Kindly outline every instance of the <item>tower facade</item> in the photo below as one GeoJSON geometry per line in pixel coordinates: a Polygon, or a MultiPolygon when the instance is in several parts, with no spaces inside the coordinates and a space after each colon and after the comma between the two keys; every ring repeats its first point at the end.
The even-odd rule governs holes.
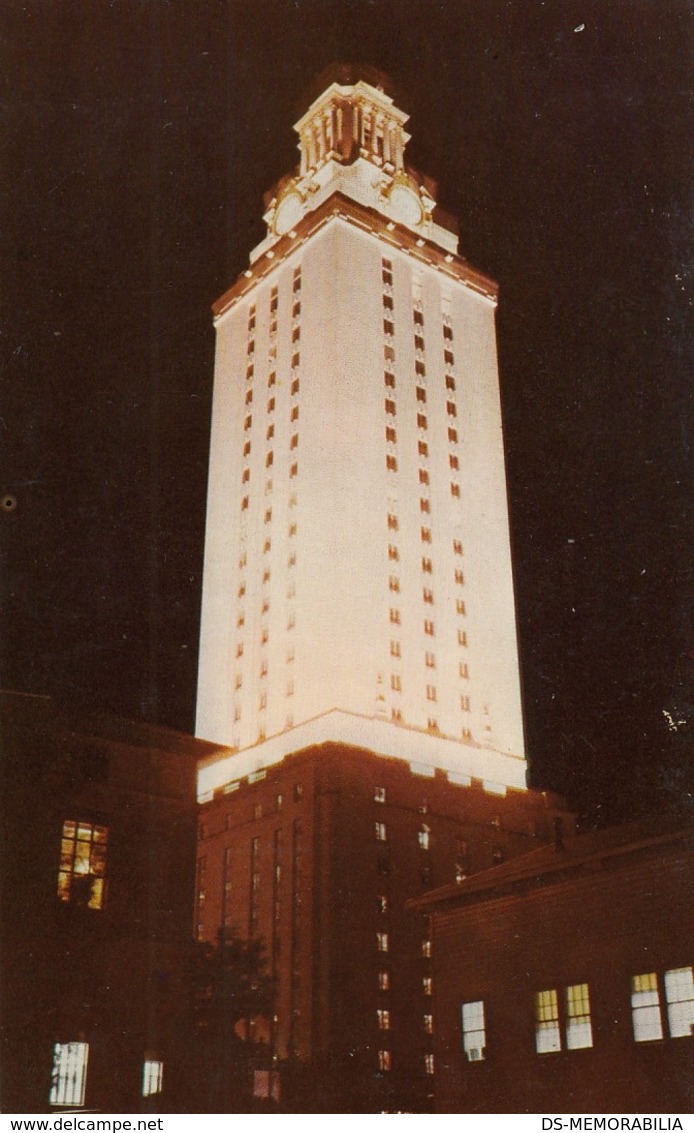
{"type": "Polygon", "coordinates": [[[214,307],[217,334],[196,729],[198,735],[235,749],[200,772],[203,792],[278,762],[291,752],[323,742],[343,743],[445,772],[461,786],[478,779],[500,789],[525,787],[525,761],[495,337],[496,286],[460,258],[453,224],[436,205],[434,184],[405,166],[406,116],[380,86],[341,75],[326,88],[297,124],[301,165],[267,194],[267,236],[251,255],[248,269],[214,307]]]}

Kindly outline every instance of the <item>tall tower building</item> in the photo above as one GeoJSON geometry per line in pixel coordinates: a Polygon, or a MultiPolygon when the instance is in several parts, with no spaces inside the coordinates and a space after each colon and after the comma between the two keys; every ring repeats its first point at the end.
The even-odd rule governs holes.
{"type": "Polygon", "coordinates": [[[298,123],[301,164],[267,195],[266,236],[237,282],[215,305],[217,336],[197,718],[198,735],[230,747],[202,762],[196,936],[207,941],[232,933],[264,940],[276,994],[272,1019],[249,1021],[245,1034],[264,1039],[283,1105],[301,1112],[373,1112],[431,1109],[434,1078],[432,948],[427,923],[404,910],[407,899],[496,864],[550,837],[561,801],[526,789],[524,753],[494,324],[496,286],[459,258],[453,223],[436,206],[434,184],[405,166],[406,118],[383,87],[338,71],[298,123]]]}
{"type": "Polygon", "coordinates": [[[443,769],[459,785],[478,779],[500,789],[525,787],[525,764],[495,334],[496,285],[460,258],[454,223],[436,206],[435,184],[405,165],[407,117],[381,86],[353,78],[339,70],[297,124],[301,164],[267,195],[266,234],[237,283],[215,304],[216,353],[196,728],[199,736],[234,748],[234,754],[202,770],[203,791],[279,762],[291,752],[328,741],[350,744],[418,766],[443,769]]]}

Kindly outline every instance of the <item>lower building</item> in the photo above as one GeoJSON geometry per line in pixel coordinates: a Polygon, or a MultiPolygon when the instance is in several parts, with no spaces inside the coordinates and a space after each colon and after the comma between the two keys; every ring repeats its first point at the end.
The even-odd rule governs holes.
{"type": "Polygon", "coordinates": [[[689,1113],[694,1099],[694,984],[691,971],[694,958],[694,831],[656,820],[565,839],[558,834],[554,844],[428,894],[410,903],[415,924],[424,912],[430,913],[436,1026],[433,1045],[437,1113],[654,1113],[689,1113]]]}
{"type": "Polygon", "coordinates": [[[276,991],[273,1018],[248,1020],[241,1030],[266,1046],[282,1108],[303,1112],[427,1111],[433,1109],[434,1027],[434,979],[428,918],[405,914],[406,899],[525,852],[550,838],[562,804],[557,798],[524,790],[493,792],[474,780],[467,786],[452,782],[445,773],[337,743],[324,743],[286,757],[281,763],[235,779],[216,789],[201,806],[195,931],[200,940],[216,941],[221,933],[263,940],[276,991]]]}
{"type": "Polygon", "coordinates": [[[26,1113],[86,1109],[108,1112],[179,1111],[191,1030],[190,979],[196,824],[196,762],[212,746],[168,730],[97,714],[78,716],[59,710],[49,698],[7,693],[0,697],[2,740],[0,774],[2,793],[2,980],[0,988],[1,1111],[26,1113]]]}

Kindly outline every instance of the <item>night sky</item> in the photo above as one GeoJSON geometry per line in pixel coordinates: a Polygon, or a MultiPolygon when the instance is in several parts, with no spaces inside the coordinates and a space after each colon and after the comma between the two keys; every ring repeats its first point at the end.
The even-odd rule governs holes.
{"type": "Polygon", "coordinates": [[[689,258],[691,5],[658,0],[135,0],[6,0],[0,15],[3,139],[1,475],[2,514],[2,684],[191,731],[193,726],[214,334],[209,306],[235,279],[262,233],[262,194],[298,161],[293,123],[305,108],[315,79],[331,61],[366,63],[390,74],[410,119],[409,162],[439,180],[439,204],[459,218],[461,254],[500,283],[498,334],[527,737],[533,785],[561,790],[591,823],[681,807],[691,786],[694,645],[688,635],[691,607],[689,502],[691,498],[690,302],[685,266],[689,258]]]}

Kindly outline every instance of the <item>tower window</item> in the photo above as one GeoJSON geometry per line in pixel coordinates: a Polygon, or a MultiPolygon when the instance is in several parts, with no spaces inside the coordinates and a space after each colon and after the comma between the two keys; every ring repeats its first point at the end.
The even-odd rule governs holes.
{"type": "Polygon", "coordinates": [[[457,443],[458,437],[457,430],[453,428],[448,428],[448,438],[449,442],[453,443],[457,443]]]}
{"type": "Polygon", "coordinates": [[[421,527],[420,532],[420,537],[422,542],[431,543],[431,532],[430,528],[426,527],[421,527]]]}
{"type": "Polygon", "coordinates": [[[446,375],[445,385],[447,389],[454,392],[456,388],[455,380],[452,375],[446,375]]]}
{"type": "Polygon", "coordinates": [[[428,651],[425,654],[425,663],[426,667],[434,669],[436,666],[435,653],[428,651]]]}
{"type": "Polygon", "coordinates": [[[428,446],[427,442],[420,440],[418,443],[418,452],[420,456],[427,457],[428,455],[428,446]]]}
{"type": "Polygon", "coordinates": [[[294,405],[291,410],[290,420],[293,422],[299,419],[299,409],[298,405],[294,405]]]}
{"type": "MultiPolygon", "coordinates": [[[[418,832],[418,844],[420,849],[428,851],[430,848],[430,828],[426,825],[422,825],[418,832]]],[[[430,945],[427,953],[423,951],[423,955],[431,955],[430,941],[425,942],[430,945]]]]}
{"type": "Polygon", "coordinates": [[[393,592],[400,592],[400,581],[398,577],[390,575],[389,578],[389,590],[393,592]]]}
{"type": "Polygon", "coordinates": [[[425,1034],[429,1035],[433,1034],[433,1014],[424,1014],[423,1019],[423,1026],[425,1034]]]}
{"type": "Polygon", "coordinates": [[[143,1064],[143,1070],[142,1093],[144,1097],[156,1096],[162,1092],[163,1084],[163,1062],[158,1059],[146,1058],[143,1064]]]}
{"type": "Polygon", "coordinates": [[[397,436],[396,431],[393,427],[387,426],[386,429],[386,442],[394,444],[397,442],[397,436]]]}
{"type": "Polygon", "coordinates": [[[396,472],[398,468],[397,461],[396,457],[390,454],[386,456],[386,467],[388,471],[396,472]]]}
{"type": "Polygon", "coordinates": [[[424,377],[426,373],[425,366],[424,362],[420,359],[415,360],[415,371],[416,375],[420,377],[424,377]]]}
{"type": "Polygon", "coordinates": [[[253,389],[248,389],[245,396],[245,405],[251,405],[253,398],[253,389]]]}
{"type": "Polygon", "coordinates": [[[388,513],[387,518],[387,525],[389,530],[393,530],[397,531],[399,526],[398,519],[396,515],[392,513],[388,513]]]}
{"type": "Polygon", "coordinates": [[[298,434],[294,433],[291,437],[290,444],[290,449],[295,449],[298,447],[299,439],[298,434]]]}
{"type": "Polygon", "coordinates": [[[390,986],[389,973],[388,971],[379,971],[378,976],[378,987],[380,991],[385,991],[389,990],[390,986]]]}
{"type": "Polygon", "coordinates": [[[431,574],[433,571],[432,559],[425,557],[421,561],[421,568],[423,573],[431,574]]]}
{"type": "Polygon", "coordinates": [[[299,389],[299,379],[295,378],[291,384],[290,391],[292,396],[298,395],[299,389]]]}
{"type": "Polygon", "coordinates": [[[394,401],[390,399],[385,399],[385,412],[392,416],[396,416],[396,407],[394,401]]]}
{"type": "Polygon", "coordinates": [[[459,470],[459,461],[457,456],[453,454],[449,454],[449,465],[451,469],[455,470],[459,470]]]}
{"type": "Polygon", "coordinates": [[[389,950],[389,937],[388,933],[383,932],[379,932],[376,934],[377,950],[386,954],[389,950]]]}
{"type": "Polygon", "coordinates": [[[401,653],[401,649],[400,642],[394,640],[390,640],[390,655],[396,657],[400,657],[401,653]]]}
{"type": "Polygon", "coordinates": [[[454,576],[455,582],[459,585],[464,585],[464,575],[462,569],[455,569],[454,576]]]}
{"type": "Polygon", "coordinates": [[[395,561],[399,561],[399,554],[398,549],[394,544],[389,544],[388,549],[388,556],[389,560],[395,561]]]}
{"type": "Polygon", "coordinates": [[[390,1030],[390,1011],[387,1009],[377,1009],[377,1016],[378,1028],[381,1030],[390,1030]]]}
{"type": "Polygon", "coordinates": [[[387,370],[384,374],[384,382],[387,387],[395,389],[395,374],[387,370]]]}
{"type": "Polygon", "coordinates": [[[457,411],[455,403],[451,401],[446,401],[446,409],[449,416],[456,417],[457,415],[457,411]]]}
{"type": "Polygon", "coordinates": [[[446,348],[444,351],[444,360],[446,364],[452,366],[454,363],[454,356],[452,350],[446,348]]]}
{"type": "Polygon", "coordinates": [[[394,326],[393,322],[388,319],[384,319],[383,323],[383,327],[384,333],[390,336],[394,335],[394,326]]]}
{"type": "Polygon", "coordinates": [[[271,371],[268,376],[268,383],[267,381],[268,388],[275,386],[276,382],[276,375],[275,371],[271,371]]]}
{"type": "Polygon", "coordinates": [[[460,615],[466,615],[466,608],[464,600],[460,599],[456,599],[456,613],[460,615]]]}
{"type": "Polygon", "coordinates": [[[252,424],[252,416],[248,415],[245,419],[244,424],[244,430],[246,431],[250,429],[252,424]]]}
{"type": "Polygon", "coordinates": [[[429,484],[429,474],[427,470],[419,468],[419,482],[422,484],[429,484]]]}
{"type": "Polygon", "coordinates": [[[373,801],[379,803],[386,803],[386,788],[379,786],[374,787],[373,801]]]}
{"type": "Polygon", "coordinates": [[[422,403],[426,403],[426,390],[419,386],[416,389],[416,398],[418,402],[422,403]]]}
{"type": "Polygon", "coordinates": [[[423,497],[420,500],[420,511],[424,513],[430,513],[430,502],[427,498],[423,497]]]}
{"type": "Polygon", "coordinates": [[[384,358],[386,362],[394,363],[395,359],[395,352],[392,346],[388,345],[384,345],[384,358]]]}
{"type": "Polygon", "coordinates": [[[423,600],[425,604],[433,604],[434,600],[434,596],[432,590],[428,588],[423,588],[423,600]]]}
{"type": "Polygon", "coordinates": [[[243,453],[244,457],[249,457],[251,450],[251,441],[245,441],[243,449],[243,453]]]}
{"type": "Polygon", "coordinates": [[[436,701],[437,697],[437,691],[435,686],[429,684],[426,687],[426,696],[427,700],[432,701],[436,701]]]}
{"type": "Polygon", "coordinates": [[[414,339],[415,349],[422,352],[424,351],[424,341],[423,337],[419,334],[415,334],[414,339]]]}
{"type": "Polygon", "coordinates": [[[428,1075],[433,1075],[435,1071],[434,1058],[434,1053],[426,1053],[424,1056],[424,1061],[425,1073],[428,1075]]]}
{"type": "Polygon", "coordinates": [[[451,496],[458,498],[460,497],[460,488],[459,484],[455,482],[451,482],[450,487],[451,496]]]}
{"type": "Polygon", "coordinates": [[[267,412],[269,413],[275,411],[275,398],[271,397],[267,403],[267,412]]]}
{"type": "Polygon", "coordinates": [[[453,540],[453,550],[454,554],[459,555],[463,555],[463,546],[461,540],[453,540]]]}
{"type": "Polygon", "coordinates": [[[381,841],[383,842],[387,841],[387,829],[385,823],[381,822],[375,822],[375,836],[377,841],[381,841]]]}
{"type": "Polygon", "coordinates": [[[419,429],[426,430],[427,428],[427,420],[426,415],[422,414],[417,414],[417,426],[419,429]]]}
{"type": "Polygon", "coordinates": [[[467,679],[469,678],[469,670],[467,662],[460,662],[458,669],[460,678],[467,679]]]}
{"type": "Polygon", "coordinates": [[[424,996],[431,996],[433,993],[433,981],[431,977],[425,975],[422,982],[424,996]]]}
{"type": "Polygon", "coordinates": [[[469,712],[471,709],[470,697],[466,695],[462,695],[460,699],[461,709],[464,711],[469,712]]]}
{"type": "Polygon", "coordinates": [[[391,1053],[387,1050],[378,1050],[378,1064],[379,1072],[386,1073],[391,1070],[391,1053]]]}
{"type": "Polygon", "coordinates": [[[399,609],[395,608],[390,608],[389,617],[391,624],[400,624],[400,613],[399,609]]]}
{"type": "Polygon", "coordinates": [[[429,620],[425,620],[423,624],[425,634],[429,636],[433,636],[435,631],[433,621],[429,620]]]}
{"type": "Polygon", "coordinates": [[[391,674],[391,688],[393,691],[400,692],[401,690],[401,678],[399,674],[391,674]]]}

